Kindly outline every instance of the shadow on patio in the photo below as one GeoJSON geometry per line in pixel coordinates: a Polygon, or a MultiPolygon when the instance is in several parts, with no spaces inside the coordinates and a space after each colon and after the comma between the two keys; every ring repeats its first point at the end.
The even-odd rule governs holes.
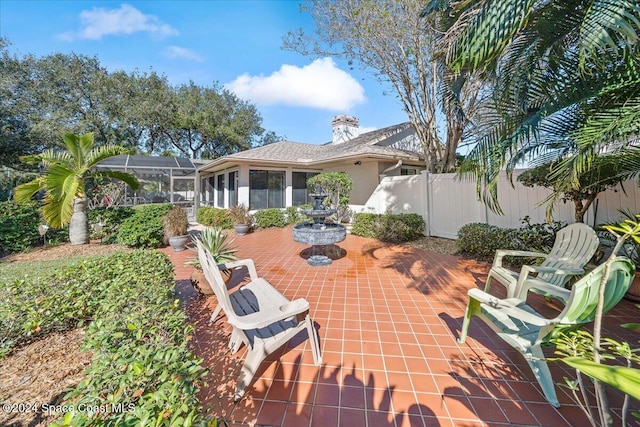
{"type": "MultiPolygon", "coordinates": [[[[459,426],[498,425],[563,426],[587,425],[588,421],[563,389],[557,388],[562,407],[557,410],[545,401],[536,381],[522,356],[502,341],[480,321],[473,321],[466,344],[457,344],[469,288],[484,286],[488,265],[472,261],[350,235],[339,246],[346,250],[346,256],[325,267],[310,267],[303,258],[305,246],[293,241],[291,228],[261,231],[236,238],[239,258],[253,258],[259,273],[289,299],[306,298],[311,306],[311,314],[319,331],[324,365],[315,367],[305,332],[264,361],[242,400],[235,405],[232,399],[235,382],[244,358],[244,348],[232,357],[227,348],[230,330],[223,315],[212,325],[207,324],[216,299],[199,297],[187,281],[192,268],[183,266],[185,260],[195,255],[191,252],[174,253],[165,249],[176,266],[177,288],[189,316],[195,324],[194,350],[210,371],[200,397],[205,408],[231,425],[343,426],[459,426]]],[[[638,308],[624,299],[606,318],[604,335],[636,343],[638,336],[617,326],[637,317],[638,308]]],[[[620,425],[621,394],[612,392],[610,398],[616,415],[615,424],[620,425]]],[[[560,365],[551,363],[552,374],[557,382],[572,374],[560,365]]],[[[554,310],[540,297],[533,305],[544,310],[554,310]]],[[[242,278],[235,275],[230,286],[237,286],[242,278]]],[[[631,404],[637,410],[638,401],[631,404]]]]}

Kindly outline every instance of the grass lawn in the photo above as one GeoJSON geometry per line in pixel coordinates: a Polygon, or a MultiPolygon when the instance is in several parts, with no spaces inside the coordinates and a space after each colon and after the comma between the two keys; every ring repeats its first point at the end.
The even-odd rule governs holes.
{"type": "Polygon", "coordinates": [[[89,259],[93,257],[81,256],[76,257],[52,259],[15,262],[0,262],[0,277],[11,280],[24,278],[25,276],[32,277],[44,277],[58,270],[86,259],[89,259]]]}

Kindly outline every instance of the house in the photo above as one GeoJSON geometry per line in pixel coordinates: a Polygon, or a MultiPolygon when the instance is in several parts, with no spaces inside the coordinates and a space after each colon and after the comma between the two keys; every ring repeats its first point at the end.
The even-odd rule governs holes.
{"type": "Polygon", "coordinates": [[[359,120],[353,116],[339,115],[332,119],[333,141],[323,145],[285,141],[274,143],[215,159],[197,169],[199,189],[196,200],[199,204],[225,208],[241,203],[253,209],[282,208],[310,203],[306,182],[310,177],[321,172],[345,172],[352,178],[354,185],[349,199],[352,205],[364,205],[384,176],[417,174],[424,169],[424,157],[422,148],[410,123],[404,123],[365,133],[359,135],[359,120]]]}

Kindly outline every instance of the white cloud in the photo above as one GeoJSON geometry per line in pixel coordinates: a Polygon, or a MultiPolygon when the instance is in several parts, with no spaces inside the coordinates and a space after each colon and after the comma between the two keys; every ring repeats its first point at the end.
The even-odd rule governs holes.
{"type": "Polygon", "coordinates": [[[205,58],[198,54],[194,51],[189,49],[176,46],[169,46],[163,50],[163,55],[171,59],[183,59],[198,62],[203,62],[205,58]]]}
{"type": "Polygon", "coordinates": [[[70,41],[78,38],[82,39],[99,40],[108,35],[129,35],[138,32],[146,32],[159,39],[169,36],[178,34],[178,31],[173,28],[169,25],[163,23],[156,15],[146,15],[137,9],[127,4],[122,4],[119,9],[114,9],[94,8],[91,10],[84,10],[80,14],[81,29],[77,32],[69,32],[61,34],[59,37],[64,40],[70,41]]]}
{"type": "Polygon", "coordinates": [[[310,64],[300,68],[296,66],[284,64],[279,70],[268,76],[251,76],[245,73],[224,86],[241,98],[249,100],[259,105],[266,105],[283,104],[287,105],[311,107],[343,112],[347,111],[356,105],[365,102],[364,89],[350,74],[339,69],[331,58],[316,59],[310,64]]]}

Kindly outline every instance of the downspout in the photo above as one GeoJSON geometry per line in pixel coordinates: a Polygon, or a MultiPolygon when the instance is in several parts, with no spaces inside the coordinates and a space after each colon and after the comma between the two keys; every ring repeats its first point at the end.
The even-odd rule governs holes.
{"type": "Polygon", "coordinates": [[[402,166],[403,162],[402,160],[399,160],[395,165],[383,170],[381,174],[379,174],[379,183],[380,183],[387,173],[398,168],[402,166]]]}
{"type": "Polygon", "coordinates": [[[200,170],[196,167],[195,173],[194,192],[194,213],[193,211],[194,218],[197,218],[197,213],[200,206],[201,188],[201,175],[200,170]]]}

